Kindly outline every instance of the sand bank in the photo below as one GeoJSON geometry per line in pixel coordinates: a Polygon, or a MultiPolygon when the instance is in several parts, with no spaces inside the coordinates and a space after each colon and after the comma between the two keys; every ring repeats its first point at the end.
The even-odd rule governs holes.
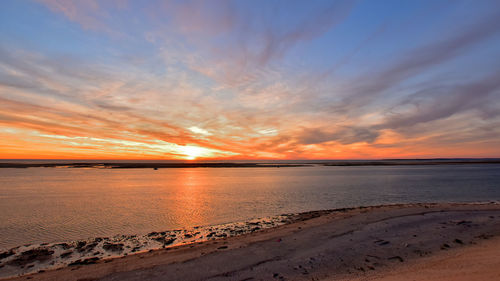
{"type": "Polygon", "coordinates": [[[160,162],[118,162],[114,161],[70,162],[61,162],[23,161],[0,162],[0,168],[33,168],[37,167],[74,168],[86,168],[115,169],[152,168],[156,169],[165,168],[276,168],[295,167],[318,166],[404,166],[427,165],[459,165],[482,164],[500,164],[500,159],[494,158],[474,159],[397,159],[375,160],[356,160],[346,161],[342,160],[332,161],[304,161],[282,162],[258,163],[254,162],[250,163],[238,162],[176,162],[172,163],[160,162]]]}
{"type": "Polygon", "coordinates": [[[480,241],[474,245],[452,249],[434,254],[428,257],[411,261],[406,264],[387,269],[375,274],[369,278],[358,278],[358,280],[375,280],[397,281],[402,280],[425,281],[429,280],[452,281],[467,281],[500,280],[500,237],[495,237],[480,241]]]}
{"type": "MultiPolygon", "coordinates": [[[[419,268],[427,268],[426,263],[447,266],[452,274],[458,264],[474,264],[460,258],[472,257],[477,258],[494,246],[484,246],[484,239],[498,246],[496,236],[500,235],[500,204],[407,204],[312,212],[297,215],[288,223],[277,227],[260,230],[241,235],[194,243],[116,258],[101,258],[61,268],[15,278],[11,280],[226,280],[368,280],[375,278],[401,280],[401,274],[419,274],[419,268]],[[455,257],[450,263],[445,254],[455,257]],[[474,254],[452,254],[461,251],[474,254]],[[444,261],[438,264],[433,259],[444,261]]],[[[482,269],[494,276],[495,267],[484,265],[482,269]]],[[[460,270],[469,271],[474,269],[463,266],[460,270]]]]}

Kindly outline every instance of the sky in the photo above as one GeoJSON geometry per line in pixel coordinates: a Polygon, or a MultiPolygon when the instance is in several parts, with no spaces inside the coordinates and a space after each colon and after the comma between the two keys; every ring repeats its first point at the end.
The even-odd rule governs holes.
{"type": "Polygon", "coordinates": [[[500,1],[395,0],[365,1],[221,1],[43,0],[2,0],[0,4],[0,159],[175,159],[184,160],[241,159],[342,159],[500,157],[500,1]]]}

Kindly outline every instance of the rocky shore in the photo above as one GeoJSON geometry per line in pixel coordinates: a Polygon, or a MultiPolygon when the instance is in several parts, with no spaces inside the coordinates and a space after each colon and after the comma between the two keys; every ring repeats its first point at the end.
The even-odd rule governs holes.
{"type": "Polygon", "coordinates": [[[303,217],[305,214],[288,214],[256,219],[244,222],[240,222],[211,226],[203,226],[186,229],[180,229],[152,232],[145,235],[117,235],[113,237],[99,237],[76,241],[55,243],[29,244],[9,249],[0,253],[0,278],[23,275],[68,266],[84,265],[93,264],[100,260],[121,257],[133,254],[200,242],[241,235],[294,222],[303,217]]]}
{"type": "MultiPolygon", "coordinates": [[[[368,280],[374,278],[384,278],[386,272],[449,252],[472,249],[489,241],[497,241],[500,234],[500,205],[496,203],[469,204],[449,203],[445,204],[405,204],[320,211],[280,216],[247,222],[193,229],[155,232],[139,237],[132,236],[54,244],[18,247],[1,253],[1,271],[4,277],[23,274],[8,280],[201,280],[368,280]],[[42,269],[41,265],[49,265],[54,262],[52,270],[42,269]],[[135,245],[144,245],[134,252],[135,245]]],[[[495,267],[489,266],[488,276],[495,267]]]]}

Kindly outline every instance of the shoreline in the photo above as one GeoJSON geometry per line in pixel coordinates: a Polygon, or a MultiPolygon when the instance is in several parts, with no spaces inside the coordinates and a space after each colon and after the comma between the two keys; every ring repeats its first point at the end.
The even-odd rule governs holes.
{"type": "Polygon", "coordinates": [[[301,218],[305,213],[285,214],[253,219],[241,222],[236,222],[213,225],[200,226],[178,229],[155,231],[142,235],[124,235],[120,234],[109,237],[93,237],[86,239],[48,243],[25,244],[0,251],[0,279],[27,275],[43,270],[52,270],[70,266],[90,264],[103,259],[115,259],[134,254],[138,254],[161,249],[166,249],[189,244],[206,242],[227,237],[242,235],[295,222],[301,218]]]}
{"type": "MultiPolygon", "coordinates": [[[[25,280],[29,277],[35,280],[75,280],[85,278],[92,280],[138,280],[142,278],[156,280],[168,272],[172,279],[194,280],[203,279],[243,279],[247,278],[308,280],[312,278],[334,280],[342,277],[351,278],[370,276],[396,266],[454,248],[471,245],[487,238],[500,235],[500,204],[491,203],[470,203],[400,204],[315,211],[289,215],[273,221],[275,225],[250,231],[257,225],[243,223],[247,232],[223,236],[220,228],[212,235],[214,239],[193,241],[157,249],[146,249],[140,253],[115,256],[89,256],[70,266],[64,265],[52,270],[37,269],[43,272],[4,279],[9,280],[25,280]],[[190,268],[201,268],[195,275],[190,268]]],[[[5,258],[1,260],[0,272],[12,267],[5,258]]],[[[151,238],[171,239],[170,234],[155,233],[151,238]]],[[[115,243],[108,243],[107,249],[116,250],[115,243]]],[[[27,257],[18,260],[28,266],[27,257]]],[[[99,245],[101,250],[107,241],[101,240],[99,245]]],[[[192,233],[180,230],[179,236],[192,233]]],[[[264,227],[265,219],[259,222],[264,227]]],[[[88,245],[81,245],[81,249],[88,245]]]]}
{"type": "Polygon", "coordinates": [[[342,167],[353,166],[415,166],[422,165],[426,166],[435,165],[450,165],[485,164],[500,164],[500,159],[493,158],[491,159],[395,159],[373,160],[352,160],[320,161],[286,162],[274,163],[265,161],[259,162],[187,162],[173,163],[151,162],[119,162],[107,161],[85,162],[59,161],[59,163],[47,162],[32,163],[12,162],[0,162],[0,168],[34,168],[38,167],[51,168],[85,168],[108,169],[146,169],[185,168],[275,168],[298,167],[331,166],[338,166],[342,167]]]}

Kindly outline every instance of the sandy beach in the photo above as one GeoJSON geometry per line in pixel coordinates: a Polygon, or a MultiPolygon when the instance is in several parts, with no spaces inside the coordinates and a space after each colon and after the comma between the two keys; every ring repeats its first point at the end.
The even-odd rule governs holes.
{"type": "MultiPolygon", "coordinates": [[[[222,236],[206,241],[195,241],[120,257],[103,257],[87,258],[60,268],[12,278],[6,280],[229,280],[487,280],[498,278],[500,259],[496,255],[500,247],[500,205],[495,203],[473,204],[451,204],[416,204],[394,205],[309,212],[287,217],[281,225],[259,229],[240,234],[222,236]]],[[[13,257],[2,257],[0,271],[13,267],[13,257]]],[[[18,263],[29,260],[30,256],[16,253],[18,263]]],[[[30,262],[34,264],[40,263],[36,259],[30,262]]],[[[31,258],[36,255],[32,250],[31,258]]]]}
{"type": "Polygon", "coordinates": [[[500,57],[500,0],[470,1],[387,1],[325,0],[310,1],[34,0],[0,2],[0,281],[38,280],[43,281],[229,280],[233,281],[282,280],[500,280],[500,67],[495,57],[500,57]]]}
{"type": "Polygon", "coordinates": [[[500,251],[500,238],[497,237],[481,241],[474,245],[452,249],[438,253],[425,258],[415,260],[403,265],[397,266],[369,277],[361,277],[356,280],[386,280],[390,281],[403,280],[412,280],[417,281],[430,280],[453,281],[496,280],[500,280],[500,257],[498,254],[500,251]]]}

